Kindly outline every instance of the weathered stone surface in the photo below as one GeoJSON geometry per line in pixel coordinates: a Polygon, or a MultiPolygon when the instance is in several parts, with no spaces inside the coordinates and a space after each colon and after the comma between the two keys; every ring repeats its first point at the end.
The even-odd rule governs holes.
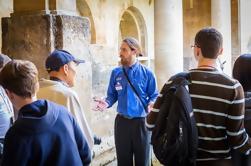
{"type": "Polygon", "coordinates": [[[51,41],[50,43],[51,35],[50,29],[51,19],[51,15],[29,15],[27,16],[13,16],[9,18],[2,18],[2,39],[3,37],[2,52],[7,55],[13,58],[18,59],[24,59],[29,60],[35,63],[38,68],[41,77],[45,77],[47,75],[44,66],[45,59],[49,54],[51,50],[51,41]]]}
{"type": "Polygon", "coordinates": [[[56,19],[62,27],[61,32],[58,32],[55,39],[55,48],[62,48],[68,50],[78,58],[83,59],[87,62],[78,66],[76,86],[74,88],[78,93],[81,103],[84,108],[87,119],[90,123],[91,128],[94,128],[92,122],[92,113],[91,109],[92,95],[92,62],[89,47],[90,29],[89,25],[89,20],[81,17],[62,15],[56,15],[56,19]],[[56,42],[60,40],[60,42],[56,42]],[[62,33],[62,35],[59,34],[62,33]]]}
{"type": "MultiPolygon", "coordinates": [[[[109,80],[112,69],[118,64],[118,55],[114,55],[114,51],[113,48],[106,47],[102,45],[93,44],[89,46],[92,57],[92,79],[93,97],[97,97],[99,98],[105,96],[108,84],[109,84],[109,80]],[[105,55],[109,55],[109,59],[107,56],[105,55]]],[[[114,121],[116,114],[116,105],[104,112],[93,112],[92,121],[93,126],[99,126],[94,128],[94,132],[98,135],[103,136],[102,141],[103,141],[101,145],[94,148],[96,155],[96,157],[93,162],[93,165],[103,165],[109,163],[115,159],[114,139],[113,140],[114,130],[114,121]]],[[[95,103],[93,101],[93,107],[95,107],[95,103]]]]}

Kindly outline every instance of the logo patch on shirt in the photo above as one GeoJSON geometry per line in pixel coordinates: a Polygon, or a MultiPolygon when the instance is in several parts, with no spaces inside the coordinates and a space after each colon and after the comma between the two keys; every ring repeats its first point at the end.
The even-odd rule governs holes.
{"type": "Polygon", "coordinates": [[[122,86],[118,81],[115,86],[115,88],[117,91],[122,90],[122,86]]]}
{"type": "Polygon", "coordinates": [[[122,77],[118,77],[117,76],[116,81],[118,81],[122,80],[122,77]]]}

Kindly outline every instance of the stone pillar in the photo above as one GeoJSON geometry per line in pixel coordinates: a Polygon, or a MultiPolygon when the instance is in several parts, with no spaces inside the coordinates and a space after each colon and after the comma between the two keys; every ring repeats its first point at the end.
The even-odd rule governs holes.
{"type": "Polygon", "coordinates": [[[157,77],[158,83],[159,88],[161,88],[165,82],[169,79],[169,77],[179,72],[183,72],[183,23],[182,4],[182,0],[155,0],[154,3],[155,37],[155,69],[157,77]]]}
{"type": "Polygon", "coordinates": [[[48,13],[61,14],[68,14],[75,15],[76,13],[76,1],[74,0],[35,0],[37,1],[31,0],[14,0],[14,13],[20,13],[24,14],[35,13],[43,13],[50,14],[48,13]]]}
{"type": "Polygon", "coordinates": [[[15,0],[14,3],[15,9],[9,18],[2,18],[2,40],[3,38],[2,52],[11,57],[17,59],[23,59],[32,61],[37,67],[39,71],[40,77],[49,77],[45,69],[45,60],[54,49],[64,49],[70,52],[77,57],[85,60],[86,63],[79,65],[78,68],[76,85],[75,89],[79,96],[81,104],[84,108],[88,120],[91,122],[91,109],[92,79],[91,58],[89,48],[89,40],[85,40],[90,38],[90,24],[88,19],[86,18],[76,16],[52,14],[46,14],[46,12],[39,13],[44,9],[46,10],[44,3],[46,1],[38,0],[15,0]],[[25,1],[25,4],[19,3],[21,1],[25,1]],[[28,3],[34,2],[30,7],[28,3]]]}
{"type": "Polygon", "coordinates": [[[28,13],[43,11],[45,12],[46,10],[48,13],[48,9],[47,0],[37,0],[36,2],[33,0],[13,0],[14,9],[14,13],[26,13],[30,12],[28,13]]]}
{"type": "Polygon", "coordinates": [[[232,71],[232,63],[231,44],[231,1],[229,0],[211,0],[211,25],[222,33],[223,37],[223,54],[219,57],[221,61],[221,62],[226,61],[225,65],[224,66],[224,73],[231,75],[232,71]]]}
{"type": "Polygon", "coordinates": [[[240,17],[239,25],[240,23],[240,38],[241,54],[247,53],[251,53],[251,22],[250,18],[251,12],[250,8],[251,6],[251,1],[249,0],[241,0],[240,2],[239,0],[240,6],[240,10],[239,10],[240,15],[239,19],[240,17]]]}

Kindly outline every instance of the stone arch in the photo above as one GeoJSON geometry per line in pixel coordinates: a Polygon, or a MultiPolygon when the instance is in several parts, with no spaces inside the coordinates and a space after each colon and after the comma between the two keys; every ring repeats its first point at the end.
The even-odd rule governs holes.
{"type": "Polygon", "coordinates": [[[79,0],[75,1],[77,2],[77,8],[79,12],[79,13],[81,16],[89,18],[91,26],[90,28],[91,30],[91,44],[95,44],[96,42],[96,33],[94,21],[92,13],[89,6],[85,0],[79,0]]]}
{"type": "Polygon", "coordinates": [[[140,11],[136,8],[132,6],[128,8],[123,12],[121,17],[120,18],[119,41],[121,41],[124,37],[129,36],[135,37],[140,43],[142,47],[142,51],[144,56],[147,56],[147,30],[144,18],[140,11]]]}

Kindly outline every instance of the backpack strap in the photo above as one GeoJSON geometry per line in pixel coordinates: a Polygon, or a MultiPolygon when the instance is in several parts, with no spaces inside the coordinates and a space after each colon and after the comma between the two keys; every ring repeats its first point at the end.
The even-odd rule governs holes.
{"type": "Polygon", "coordinates": [[[171,77],[168,81],[171,81],[171,84],[177,86],[181,86],[181,85],[185,86],[191,84],[191,77],[190,73],[186,72],[183,72],[179,73],[171,77]]]}
{"type": "MultiPolygon", "coordinates": [[[[198,144],[198,135],[195,118],[193,112],[192,104],[189,103],[192,103],[189,92],[189,89],[188,92],[186,95],[179,96],[181,100],[186,101],[188,101],[184,103],[184,106],[188,109],[184,109],[187,110],[183,113],[187,114],[189,126],[188,125],[189,130],[187,131],[191,132],[188,134],[191,135],[187,138],[189,138],[188,142],[189,148],[189,154],[188,161],[189,161],[187,165],[196,165],[197,148],[198,144]]],[[[173,85],[182,86],[186,87],[186,86],[191,84],[191,74],[189,73],[184,72],[174,75],[170,80],[174,81],[172,83],[173,85]]]]}
{"type": "Polygon", "coordinates": [[[132,89],[139,99],[144,108],[146,112],[148,112],[147,108],[144,103],[136,89],[131,82],[128,75],[125,70],[123,66],[122,70],[123,68],[123,72],[126,77],[126,78],[132,89]]]}

